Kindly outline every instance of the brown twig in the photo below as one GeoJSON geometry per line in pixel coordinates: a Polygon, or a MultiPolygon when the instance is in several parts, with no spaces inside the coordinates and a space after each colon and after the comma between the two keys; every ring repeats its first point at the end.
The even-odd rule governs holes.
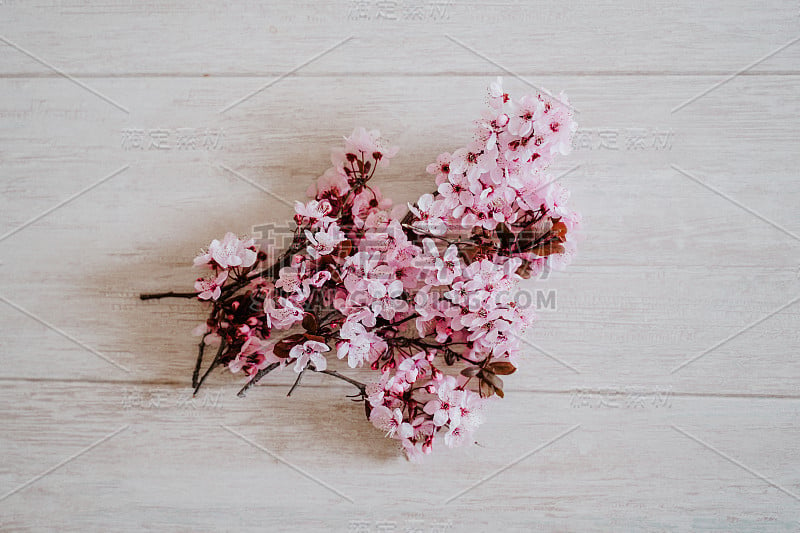
{"type": "Polygon", "coordinates": [[[279,366],[279,363],[273,363],[263,369],[259,370],[248,383],[244,385],[240,391],[237,394],[238,397],[245,397],[247,390],[258,382],[262,378],[269,373],[279,366]]]}
{"type": "Polygon", "coordinates": [[[332,370],[318,370],[311,365],[310,364],[307,368],[315,372],[326,374],[337,378],[347,382],[357,387],[360,391],[363,396],[366,396],[366,384],[360,382],[349,377],[332,370]]]}
{"type": "Polygon", "coordinates": [[[193,372],[192,379],[192,387],[198,387],[198,382],[199,374],[202,362],[204,351],[206,345],[205,340],[209,333],[205,333],[199,343],[198,354],[195,367],[193,372]]]}
{"type": "Polygon", "coordinates": [[[168,292],[155,293],[145,294],[140,294],[140,299],[145,300],[167,298],[193,298],[197,297],[198,292],[186,293],[182,293],[170,291],[168,292]]]}
{"type": "Polygon", "coordinates": [[[299,384],[305,372],[304,368],[298,375],[294,383],[290,389],[287,394],[287,398],[288,396],[289,398],[295,389],[299,384]]]}
{"type": "Polygon", "coordinates": [[[214,359],[196,385],[194,391],[195,396],[199,389],[212,370],[216,367],[220,359],[225,348],[225,344],[224,340],[220,342],[220,346],[214,359]]]}

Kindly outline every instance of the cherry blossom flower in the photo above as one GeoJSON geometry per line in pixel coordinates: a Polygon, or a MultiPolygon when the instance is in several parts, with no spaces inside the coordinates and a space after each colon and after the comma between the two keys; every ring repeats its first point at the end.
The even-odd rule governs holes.
{"type": "Polygon", "coordinates": [[[573,133],[577,130],[577,126],[572,119],[572,113],[569,105],[567,96],[563,93],[559,94],[557,106],[548,98],[543,101],[541,106],[542,111],[536,120],[538,130],[546,132],[546,141],[543,145],[547,146],[551,154],[557,153],[563,155],[569,154],[571,150],[571,141],[573,133]]]}
{"type": "Polygon", "coordinates": [[[303,309],[297,306],[290,300],[286,298],[279,298],[278,301],[280,307],[276,306],[274,301],[270,299],[265,300],[264,305],[268,327],[278,329],[286,329],[295,323],[301,321],[304,315],[303,309]]]}
{"type": "Polygon", "coordinates": [[[413,435],[413,428],[408,422],[404,422],[402,412],[396,408],[392,410],[387,407],[381,405],[373,408],[370,414],[370,421],[379,429],[385,432],[387,437],[397,437],[405,439],[413,435]]]}
{"type": "Polygon", "coordinates": [[[394,280],[387,285],[379,281],[373,281],[369,283],[368,288],[369,295],[375,300],[371,304],[371,309],[374,315],[383,317],[388,320],[392,320],[397,312],[405,312],[408,308],[408,303],[398,298],[404,293],[403,281],[398,280],[394,280]]]}
{"type": "Polygon", "coordinates": [[[443,202],[439,201],[435,201],[432,194],[424,194],[419,199],[416,206],[408,204],[409,210],[414,214],[417,219],[413,225],[418,230],[435,235],[443,235],[447,230],[447,226],[443,219],[444,211],[445,207],[443,202]]]}
{"type": "Polygon", "coordinates": [[[402,449],[406,457],[410,462],[417,463],[421,462],[425,453],[430,453],[430,446],[427,452],[425,450],[424,443],[420,442],[415,442],[409,439],[403,439],[401,442],[402,449]]]}
{"type": "Polygon", "coordinates": [[[502,86],[502,78],[498,77],[495,82],[492,82],[489,87],[489,97],[490,95],[489,103],[494,108],[502,108],[503,105],[509,101],[509,95],[504,90],[502,86]]]}
{"type": "Polygon", "coordinates": [[[309,277],[305,278],[302,282],[305,289],[307,290],[312,286],[317,288],[321,287],[328,281],[332,278],[331,272],[322,270],[324,271],[318,271],[314,273],[309,277]]]}
{"type": "Polygon", "coordinates": [[[397,365],[396,374],[397,378],[404,381],[409,384],[415,383],[419,378],[424,376],[428,371],[430,364],[427,352],[419,352],[412,357],[405,358],[397,365]]]}
{"type": "Polygon", "coordinates": [[[451,426],[447,433],[445,433],[444,439],[445,445],[451,448],[457,447],[461,445],[465,442],[468,437],[468,433],[463,427],[459,426],[451,426]]]}
{"type": "Polygon", "coordinates": [[[217,275],[215,279],[205,279],[201,278],[196,281],[194,285],[195,289],[198,293],[198,298],[202,300],[217,300],[221,294],[221,289],[228,277],[228,271],[224,270],[217,275]]]}
{"type": "Polygon", "coordinates": [[[308,340],[304,344],[295,346],[290,350],[289,357],[297,360],[293,370],[298,373],[304,370],[310,362],[314,364],[314,368],[318,371],[326,370],[327,366],[327,359],[321,354],[330,350],[328,345],[321,342],[308,340]]]}
{"type": "Polygon", "coordinates": [[[281,268],[279,272],[279,279],[275,282],[274,286],[281,289],[290,294],[303,294],[303,280],[305,276],[306,264],[304,261],[299,267],[291,266],[281,268]]]}
{"type": "Polygon", "coordinates": [[[456,150],[452,155],[452,160],[450,165],[451,173],[464,173],[470,181],[474,181],[482,174],[490,171],[497,166],[497,151],[486,148],[485,143],[472,143],[466,147],[456,150]]]}
{"type": "Polygon", "coordinates": [[[474,431],[477,427],[483,423],[485,417],[486,405],[488,400],[480,397],[480,395],[470,390],[464,390],[460,397],[460,402],[458,406],[459,412],[459,426],[467,431],[474,431]]]}
{"type": "Polygon", "coordinates": [[[246,374],[251,376],[260,370],[266,367],[270,362],[266,354],[273,356],[271,350],[267,347],[265,342],[255,337],[250,337],[242,346],[236,357],[228,363],[228,368],[233,374],[243,370],[246,374]]]}
{"type": "Polygon", "coordinates": [[[536,95],[525,95],[511,105],[510,120],[509,119],[508,129],[511,134],[521,136],[526,136],[533,131],[535,120],[539,118],[545,113],[544,104],[536,95]]]}
{"type": "Polygon", "coordinates": [[[454,245],[450,245],[442,256],[436,258],[435,267],[437,271],[437,279],[441,285],[449,285],[455,278],[461,274],[461,264],[458,247],[454,245]]]}
{"type": "Polygon", "coordinates": [[[298,224],[308,224],[312,226],[321,225],[326,225],[334,222],[334,219],[328,216],[332,210],[332,206],[328,200],[316,201],[318,200],[312,200],[304,204],[298,201],[295,202],[295,210],[296,214],[295,219],[298,224]]]}
{"type": "Polygon", "coordinates": [[[323,175],[318,178],[316,183],[312,183],[307,190],[307,196],[314,198],[320,198],[328,200],[332,198],[336,198],[344,196],[348,192],[349,188],[347,177],[341,169],[333,168],[329,168],[323,175]]]}
{"type": "Polygon", "coordinates": [[[234,233],[227,232],[222,241],[214,239],[209,246],[207,253],[202,254],[195,259],[194,264],[198,266],[210,263],[212,259],[220,268],[225,269],[231,267],[236,267],[241,266],[247,268],[251,266],[255,263],[257,256],[255,249],[255,244],[253,239],[243,240],[239,239],[234,233]]]}
{"type": "Polygon", "coordinates": [[[363,366],[365,363],[374,361],[380,355],[385,352],[388,346],[384,340],[376,334],[371,332],[367,332],[365,326],[360,322],[348,320],[341,328],[339,335],[344,341],[337,346],[337,357],[341,359],[347,356],[348,360],[348,365],[352,368],[363,366]]]}
{"type": "Polygon", "coordinates": [[[449,421],[456,426],[460,420],[461,412],[459,407],[461,391],[456,389],[457,385],[455,378],[451,376],[447,376],[439,385],[437,389],[437,398],[431,400],[426,403],[424,407],[424,412],[433,416],[434,425],[441,426],[449,421]]]}
{"type": "Polygon", "coordinates": [[[436,162],[429,164],[426,168],[427,172],[436,176],[436,180],[437,184],[447,180],[448,176],[450,173],[450,166],[452,158],[451,154],[449,152],[445,152],[437,156],[436,162]]]}
{"type": "Polygon", "coordinates": [[[363,191],[354,197],[352,205],[352,212],[354,217],[354,221],[357,227],[365,227],[365,220],[372,215],[371,221],[374,223],[375,216],[378,214],[388,215],[388,211],[391,207],[392,203],[391,199],[383,197],[378,187],[373,186],[371,187],[365,187],[363,191]]]}
{"type": "Polygon", "coordinates": [[[368,131],[362,127],[357,127],[349,137],[345,137],[345,144],[343,149],[337,149],[333,151],[331,159],[336,168],[344,168],[348,162],[348,154],[354,155],[360,159],[374,159],[380,167],[387,167],[389,164],[389,160],[397,154],[399,148],[384,146],[384,143],[378,130],[372,130],[368,131]]]}
{"type": "Polygon", "coordinates": [[[473,207],[476,195],[479,195],[483,191],[480,183],[476,181],[471,181],[463,174],[455,174],[447,181],[440,184],[437,189],[443,199],[443,204],[446,209],[451,210],[451,217],[458,218],[462,216],[465,209],[473,207]]]}
{"type": "Polygon", "coordinates": [[[316,259],[322,256],[330,254],[338,244],[347,238],[336,223],[331,223],[325,230],[321,230],[313,234],[310,230],[305,230],[306,236],[310,244],[307,248],[309,255],[316,259]]]}

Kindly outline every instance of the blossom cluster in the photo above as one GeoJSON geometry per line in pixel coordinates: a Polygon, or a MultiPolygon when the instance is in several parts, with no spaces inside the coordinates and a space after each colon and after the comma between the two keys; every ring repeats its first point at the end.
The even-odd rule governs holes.
{"type": "Polygon", "coordinates": [[[435,181],[436,191],[421,196],[414,204],[395,206],[372,182],[378,169],[386,169],[398,150],[386,144],[378,131],[357,128],[331,156],[332,165],[309,189],[309,201],[295,203],[295,231],[286,251],[260,250],[254,240],[228,233],[198,256],[194,264],[210,271],[195,283],[196,297],[212,306],[209,319],[197,329],[203,337],[193,382],[198,388],[212,369],[222,366],[248,376],[243,391],[269,373],[287,367],[300,378],[305,372],[318,372],[346,380],[358,388],[357,401],[363,401],[371,424],[398,442],[411,460],[430,453],[439,436],[449,448],[468,442],[485,417],[489,401],[504,394],[502,376],[513,373],[520,362],[520,337],[534,319],[532,310],[514,299],[519,283],[549,267],[560,268],[568,264],[575,252],[575,231],[581,217],[567,205],[568,191],[546,171],[556,156],[568,154],[576,126],[565,95],[531,94],[512,101],[498,78],[488,89],[488,108],[476,123],[473,140],[463,147],[442,154],[426,168],[435,181]],[[328,368],[337,358],[350,368],[366,368],[376,376],[365,384],[328,368]],[[199,375],[206,345],[218,348],[204,376],[199,375]]]}

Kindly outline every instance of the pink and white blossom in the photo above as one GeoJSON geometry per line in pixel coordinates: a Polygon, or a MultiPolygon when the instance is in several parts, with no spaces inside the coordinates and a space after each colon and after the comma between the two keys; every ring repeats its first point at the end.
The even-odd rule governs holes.
{"type": "Polygon", "coordinates": [[[400,409],[396,408],[392,410],[385,406],[380,405],[372,409],[370,416],[370,421],[379,429],[385,432],[387,437],[397,437],[405,439],[413,435],[413,429],[410,423],[403,421],[403,415],[400,409]]]}
{"type": "Polygon", "coordinates": [[[409,210],[415,215],[416,220],[413,224],[414,228],[426,233],[434,235],[443,235],[447,230],[447,225],[444,220],[445,212],[445,206],[443,202],[434,200],[433,194],[425,194],[421,196],[416,205],[408,204],[409,210]]]}
{"type": "Polygon", "coordinates": [[[347,238],[336,223],[332,223],[325,229],[313,233],[309,230],[305,230],[306,236],[310,244],[307,248],[308,252],[311,257],[316,259],[322,256],[330,254],[338,244],[347,238]]]}
{"type": "Polygon", "coordinates": [[[255,249],[255,243],[253,239],[241,240],[234,234],[228,231],[221,241],[214,239],[209,246],[208,251],[198,256],[194,261],[195,266],[209,264],[212,260],[221,268],[226,269],[232,267],[250,267],[255,263],[257,256],[255,249]]]}
{"type": "Polygon", "coordinates": [[[301,372],[308,366],[309,362],[312,363],[317,371],[322,371],[327,369],[327,359],[321,354],[330,350],[330,347],[326,344],[321,342],[308,340],[304,344],[294,346],[290,351],[289,357],[296,360],[294,368],[294,372],[301,372]]]}
{"type": "Polygon", "coordinates": [[[582,217],[569,206],[569,191],[547,171],[556,157],[569,152],[576,124],[566,96],[532,93],[512,100],[499,78],[488,87],[488,108],[477,118],[469,143],[442,153],[426,169],[435,185],[406,208],[383,195],[372,179],[398,153],[376,131],[357,127],[331,155],[331,165],[308,190],[309,201],[295,203],[295,228],[287,251],[256,248],[255,241],[227,233],[194,260],[211,272],[195,282],[196,296],[212,310],[207,321],[196,329],[202,348],[213,345],[218,353],[213,363],[249,379],[242,392],[272,371],[290,365],[298,373],[313,369],[343,379],[356,388],[351,398],[363,402],[370,422],[398,444],[410,460],[420,460],[442,442],[449,448],[469,443],[485,418],[490,397],[502,395],[502,380],[524,362],[520,338],[535,319],[534,307],[516,298],[523,279],[566,266],[574,255],[582,217]],[[339,361],[330,362],[373,375],[367,384],[328,369],[327,356],[332,349],[339,361]]]}
{"type": "Polygon", "coordinates": [[[195,289],[198,293],[198,298],[202,300],[217,300],[221,294],[221,289],[228,277],[228,270],[223,270],[213,279],[205,279],[201,278],[196,281],[194,285],[195,289]]]}

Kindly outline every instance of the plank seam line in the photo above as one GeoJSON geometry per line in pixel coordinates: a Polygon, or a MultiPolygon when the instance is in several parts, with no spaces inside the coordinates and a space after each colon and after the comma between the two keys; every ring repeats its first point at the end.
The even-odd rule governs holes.
{"type": "MultiPolygon", "coordinates": [[[[41,383],[87,385],[104,385],[168,387],[175,387],[181,389],[191,389],[190,383],[181,381],[135,380],[128,381],[120,380],[91,380],[60,378],[32,378],[0,376],[0,382],[13,384],[30,383],[41,383]]],[[[690,392],[641,387],[636,386],[636,392],[655,392],[668,393],[670,397],[721,399],[753,399],[800,400],[800,394],[740,393],[690,392]]],[[[616,392],[621,394],[628,390],[623,387],[574,387],[569,389],[536,389],[526,390],[510,388],[503,389],[510,394],[515,394],[572,395],[578,392],[590,394],[612,394],[616,392]]],[[[310,384],[304,384],[303,389],[335,389],[342,388],[337,384],[310,384]]],[[[254,392],[261,387],[271,389],[277,388],[284,389],[290,387],[292,383],[262,383],[255,388],[254,392]]],[[[236,386],[231,386],[231,394],[235,396],[236,386]]],[[[227,388],[231,384],[223,384],[219,386],[227,388]]]]}
{"type": "MultiPolygon", "coordinates": [[[[96,79],[165,78],[192,78],[222,79],[239,78],[246,79],[269,78],[281,75],[276,72],[233,72],[225,73],[203,72],[194,73],[152,72],[134,72],[128,73],[79,72],[70,75],[77,78],[96,79]]],[[[551,77],[564,76],[587,77],[713,77],[728,74],[722,71],[541,71],[519,72],[520,76],[544,76],[551,77]]],[[[407,77],[443,78],[450,77],[490,77],[496,75],[496,71],[440,72],[358,72],[324,71],[315,73],[293,73],[292,78],[354,77],[375,78],[384,77],[388,78],[407,77]]],[[[56,79],[62,76],[47,72],[37,73],[31,72],[0,73],[0,79],[56,79]]],[[[741,73],[738,77],[751,77],[800,76],[800,70],[771,70],[741,73]]]]}

